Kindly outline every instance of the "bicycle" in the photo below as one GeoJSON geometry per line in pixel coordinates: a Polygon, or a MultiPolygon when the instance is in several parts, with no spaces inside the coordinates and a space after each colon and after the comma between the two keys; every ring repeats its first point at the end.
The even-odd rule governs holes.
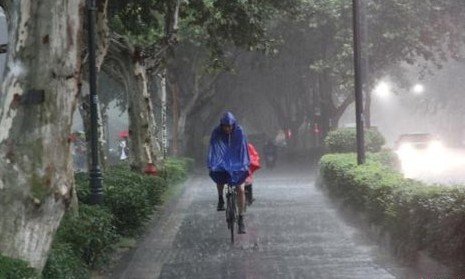
{"type": "Polygon", "coordinates": [[[237,221],[237,202],[236,204],[237,197],[236,188],[228,183],[227,187],[226,200],[227,198],[226,205],[226,218],[228,229],[230,230],[231,236],[231,244],[234,244],[234,230],[235,224],[237,221]]]}

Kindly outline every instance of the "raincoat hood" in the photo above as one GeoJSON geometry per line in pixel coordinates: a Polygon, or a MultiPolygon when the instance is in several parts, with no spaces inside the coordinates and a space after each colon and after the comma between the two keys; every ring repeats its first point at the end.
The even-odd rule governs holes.
{"type": "MultiPolygon", "coordinates": [[[[220,125],[214,129],[211,136],[208,157],[208,167],[211,173],[228,173],[228,181],[225,182],[235,186],[243,183],[248,174],[250,162],[246,136],[241,127],[234,116],[231,112],[226,112],[222,117],[220,121],[220,125]],[[234,127],[230,135],[223,132],[221,125],[231,125],[234,127]]],[[[218,183],[215,179],[215,175],[211,175],[214,181],[218,183]]]]}
{"type": "Polygon", "coordinates": [[[227,113],[224,113],[220,121],[220,124],[223,125],[229,125],[236,126],[237,121],[234,115],[230,112],[225,112],[227,113]]]}

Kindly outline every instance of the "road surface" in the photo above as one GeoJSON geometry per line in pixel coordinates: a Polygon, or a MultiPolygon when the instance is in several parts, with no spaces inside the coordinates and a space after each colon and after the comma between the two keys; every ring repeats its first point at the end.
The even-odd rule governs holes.
{"type": "Polygon", "coordinates": [[[235,245],[231,246],[223,212],[216,212],[216,191],[207,176],[196,175],[188,181],[182,194],[167,205],[164,212],[132,254],[126,257],[124,261],[109,277],[114,278],[246,278],[377,278],[407,278],[411,271],[401,266],[388,256],[382,254],[374,243],[367,242],[365,235],[355,228],[347,224],[338,214],[337,210],[315,184],[315,169],[310,167],[300,168],[287,167],[273,171],[261,170],[255,181],[255,191],[256,201],[248,210],[246,217],[247,234],[238,237],[235,245]]]}

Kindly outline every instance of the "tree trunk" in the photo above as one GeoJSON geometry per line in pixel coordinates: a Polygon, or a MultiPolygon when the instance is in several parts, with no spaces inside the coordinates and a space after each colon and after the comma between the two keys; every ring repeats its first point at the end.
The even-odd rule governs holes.
{"type": "Polygon", "coordinates": [[[346,98],[335,110],[332,116],[333,122],[333,127],[335,128],[339,127],[339,122],[341,118],[346,110],[354,101],[354,94],[349,94],[346,98]]]}
{"type": "Polygon", "coordinates": [[[328,71],[324,71],[323,73],[319,74],[319,78],[318,80],[319,86],[319,90],[320,104],[321,114],[320,123],[322,131],[322,138],[324,139],[333,127],[333,123],[332,118],[333,112],[332,87],[331,82],[328,71]]]}
{"type": "Polygon", "coordinates": [[[367,128],[371,128],[372,124],[371,123],[371,91],[366,91],[365,94],[365,106],[363,115],[365,120],[365,127],[367,128]]]}
{"type": "Polygon", "coordinates": [[[31,266],[39,270],[43,268],[55,232],[65,211],[71,200],[73,184],[73,172],[71,160],[69,137],[76,101],[80,63],[78,35],[82,26],[80,17],[83,1],[75,0],[44,0],[40,1],[24,0],[22,1],[4,1],[9,21],[10,44],[0,101],[0,171],[0,211],[2,215],[0,222],[0,250],[2,255],[27,261],[31,266]]]}
{"type": "Polygon", "coordinates": [[[161,86],[161,141],[162,155],[163,159],[166,159],[168,151],[168,130],[167,123],[167,96],[166,75],[166,71],[164,71],[161,77],[160,88],[161,86]]]}
{"type": "Polygon", "coordinates": [[[177,134],[180,135],[180,140],[178,140],[178,153],[181,154],[185,154],[186,152],[186,142],[187,144],[186,136],[187,138],[186,131],[186,126],[187,122],[188,112],[187,110],[182,110],[178,118],[177,127],[177,134]]]}
{"type": "Polygon", "coordinates": [[[111,40],[110,47],[103,66],[103,70],[110,76],[121,83],[127,94],[128,98],[129,134],[129,155],[131,167],[135,170],[142,172],[148,163],[155,163],[158,151],[155,136],[155,119],[152,104],[148,90],[148,82],[145,67],[141,65],[139,52],[135,50],[125,39],[113,33],[111,40]]]}
{"type": "Polygon", "coordinates": [[[178,149],[179,143],[178,127],[179,119],[179,86],[175,83],[174,83],[171,90],[172,92],[172,100],[173,128],[172,147],[172,151],[174,156],[178,156],[179,152],[179,147],[178,149]]]}
{"type": "Polygon", "coordinates": [[[155,146],[153,142],[154,128],[155,119],[151,102],[150,96],[147,89],[147,79],[145,69],[137,60],[131,66],[133,77],[132,85],[129,91],[129,101],[128,105],[129,123],[129,133],[130,161],[131,167],[136,170],[142,172],[148,163],[154,163],[156,159],[155,146]]]}

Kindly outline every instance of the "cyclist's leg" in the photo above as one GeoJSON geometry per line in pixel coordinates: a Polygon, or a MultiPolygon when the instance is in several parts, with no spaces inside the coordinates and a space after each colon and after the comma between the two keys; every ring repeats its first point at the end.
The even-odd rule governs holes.
{"type": "Polygon", "coordinates": [[[238,220],[238,234],[242,234],[246,233],[244,220],[245,206],[245,189],[244,184],[243,184],[236,187],[237,196],[238,212],[239,213],[238,220]]]}
{"type": "Polygon", "coordinates": [[[236,187],[237,194],[238,212],[241,217],[245,211],[245,189],[244,184],[243,184],[236,187]]]}
{"type": "Polygon", "coordinates": [[[225,204],[223,195],[224,191],[224,184],[217,184],[218,198],[218,202],[217,209],[218,211],[222,211],[225,210],[224,205],[225,204]]]}
{"type": "Polygon", "coordinates": [[[222,184],[217,184],[218,197],[222,199],[223,199],[224,187],[226,185],[222,184]]]}
{"type": "Polygon", "coordinates": [[[225,172],[220,171],[218,172],[210,172],[210,176],[216,184],[217,185],[218,197],[218,203],[217,210],[219,211],[223,211],[224,209],[224,200],[223,196],[224,186],[227,182],[229,178],[229,174],[225,172]]]}

